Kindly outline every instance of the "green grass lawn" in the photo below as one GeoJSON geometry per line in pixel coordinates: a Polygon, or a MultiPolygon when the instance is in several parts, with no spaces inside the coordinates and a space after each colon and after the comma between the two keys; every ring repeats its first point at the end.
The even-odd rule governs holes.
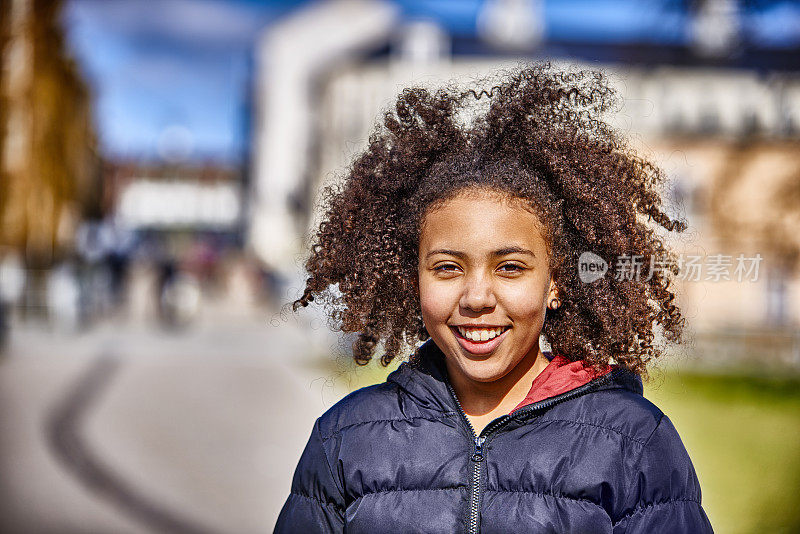
{"type": "MultiPolygon", "coordinates": [[[[678,430],[692,459],[702,487],[704,507],[717,534],[800,534],[800,376],[760,377],[743,373],[722,375],[685,371],[653,371],[651,381],[645,384],[645,395],[668,415],[678,430]]],[[[383,381],[389,370],[373,363],[365,367],[339,366],[336,379],[345,381],[347,389],[353,390],[366,385],[383,381]]]]}
{"type": "Polygon", "coordinates": [[[760,377],[741,374],[719,375],[693,373],[686,371],[669,371],[653,375],[653,380],[645,386],[645,396],[658,405],[674,422],[694,463],[703,491],[703,504],[717,533],[800,533],[800,376],[760,377]]]}

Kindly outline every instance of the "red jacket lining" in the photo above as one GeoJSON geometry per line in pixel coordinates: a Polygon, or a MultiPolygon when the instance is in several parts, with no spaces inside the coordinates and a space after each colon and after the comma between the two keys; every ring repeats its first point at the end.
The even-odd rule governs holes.
{"type": "Polygon", "coordinates": [[[599,372],[584,366],[582,361],[572,362],[562,356],[555,356],[546,367],[533,381],[527,396],[516,406],[512,412],[526,406],[542,400],[568,392],[610,372],[612,367],[608,366],[599,372]]]}

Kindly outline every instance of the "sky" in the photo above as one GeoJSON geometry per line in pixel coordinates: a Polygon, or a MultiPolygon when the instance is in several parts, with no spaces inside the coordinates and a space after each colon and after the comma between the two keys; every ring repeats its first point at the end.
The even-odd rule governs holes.
{"type": "MultiPolygon", "coordinates": [[[[63,14],[69,49],[80,64],[94,95],[95,121],[100,135],[101,149],[107,156],[143,159],[209,159],[231,163],[241,162],[247,142],[245,101],[251,81],[250,55],[260,32],[310,0],[158,0],[67,0],[63,14]]],[[[686,2],[675,0],[544,0],[544,14],[547,37],[552,40],[621,43],[685,44],[687,37],[686,2]]],[[[742,31],[758,46],[767,48],[800,47],[800,1],[752,1],[742,20],[742,31]]],[[[405,19],[434,18],[454,36],[473,36],[476,31],[476,18],[485,0],[391,0],[399,6],[405,19]]]]}
{"type": "Polygon", "coordinates": [[[70,49],[79,62],[93,92],[95,116],[103,151],[114,156],[151,159],[183,150],[187,156],[232,161],[240,157],[245,139],[242,104],[247,92],[249,52],[260,30],[265,26],[299,2],[287,1],[266,6],[254,3],[211,0],[168,0],[157,2],[122,0],[76,0],[68,2],[63,13],[70,49]]]}

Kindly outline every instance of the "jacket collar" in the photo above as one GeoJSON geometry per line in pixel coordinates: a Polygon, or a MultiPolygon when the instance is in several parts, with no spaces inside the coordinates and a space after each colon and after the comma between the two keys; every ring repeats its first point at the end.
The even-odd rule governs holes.
{"type": "Polygon", "coordinates": [[[586,385],[594,380],[611,372],[613,367],[607,365],[602,369],[598,371],[584,365],[583,361],[571,361],[562,356],[554,356],[550,353],[544,353],[550,362],[533,380],[527,395],[512,411],[513,412],[529,405],[564,394],[586,385]]]}
{"type": "Polygon", "coordinates": [[[448,389],[448,377],[444,361],[444,355],[431,339],[418,348],[411,362],[403,362],[399,368],[388,376],[387,381],[395,383],[409,395],[415,402],[423,407],[445,412],[458,412],[459,409],[448,389]]]}
{"type": "MultiPolygon", "coordinates": [[[[590,392],[611,389],[625,389],[641,395],[643,391],[641,377],[621,367],[611,366],[608,373],[590,374],[581,371],[582,365],[573,365],[567,361],[554,359],[540,376],[549,371],[541,380],[537,377],[526,400],[521,403],[514,410],[535,403],[553,400],[569,395],[571,391],[582,394],[590,392]],[[577,372],[583,379],[565,378],[565,371],[577,372]]],[[[409,395],[420,406],[442,412],[458,412],[459,408],[449,390],[447,374],[443,354],[431,339],[418,348],[412,363],[405,362],[387,378],[388,382],[395,383],[409,395]]]]}

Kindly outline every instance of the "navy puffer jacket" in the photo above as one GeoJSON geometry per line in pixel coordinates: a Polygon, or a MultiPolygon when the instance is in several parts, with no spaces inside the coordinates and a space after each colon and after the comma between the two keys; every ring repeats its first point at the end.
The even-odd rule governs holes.
{"type": "Polygon", "coordinates": [[[492,422],[476,437],[448,382],[442,354],[431,340],[420,349],[420,366],[402,365],[382,384],[365,388],[348,395],[318,419],[295,473],[290,494],[277,521],[277,533],[519,533],[670,533],[708,534],[713,530],[701,506],[701,491],[692,463],[671,421],[642,395],[642,382],[637,376],[620,368],[566,393],[531,404],[492,422]]]}

